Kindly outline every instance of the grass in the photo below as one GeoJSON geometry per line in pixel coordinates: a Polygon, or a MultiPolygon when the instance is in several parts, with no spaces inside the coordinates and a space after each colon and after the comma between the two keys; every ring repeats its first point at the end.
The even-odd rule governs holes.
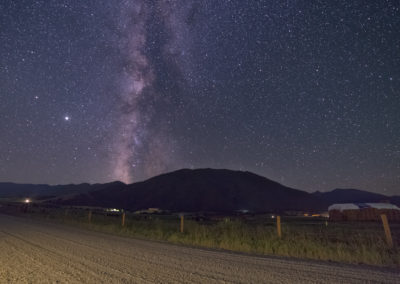
{"type": "Polygon", "coordinates": [[[147,215],[127,214],[125,226],[121,227],[121,216],[108,216],[101,212],[93,211],[91,222],[88,221],[88,210],[76,209],[69,209],[65,216],[65,209],[59,208],[51,208],[31,207],[28,212],[22,213],[10,207],[6,211],[3,205],[2,210],[12,214],[26,215],[35,218],[45,218],[56,222],[123,236],[167,241],[172,243],[243,252],[266,255],[275,255],[322,260],[350,263],[359,263],[382,266],[400,267],[400,224],[391,224],[393,239],[395,245],[393,249],[389,249],[385,241],[381,223],[368,222],[346,223],[330,223],[326,227],[325,220],[297,218],[282,218],[282,239],[278,238],[276,230],[275,221],[265,216],[257,216],[251,219],[229,218],[218,221],[196,221],[188,216],[185,220],[184,233],[179,232],[179,217],[175,215],[147,215]]]}

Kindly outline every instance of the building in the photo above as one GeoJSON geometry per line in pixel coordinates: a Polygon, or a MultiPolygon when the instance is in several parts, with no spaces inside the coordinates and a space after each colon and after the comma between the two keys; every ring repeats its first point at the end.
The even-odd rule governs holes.
{"type": "Polygon", "coordinates": [[[347,203],[343,204],[334,204],[328,207],[329,215],[329,219],[333,221],[380,221],[381,219],[380,215],[385,214],[389,221],[393,221],[400,222],[400,208],[395,205],[388,203],[347,203]]]}

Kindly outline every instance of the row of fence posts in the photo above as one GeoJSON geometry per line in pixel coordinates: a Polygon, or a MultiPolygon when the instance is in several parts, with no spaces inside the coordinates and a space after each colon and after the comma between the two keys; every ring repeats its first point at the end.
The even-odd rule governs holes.
{"type": "MultiPolygon", "coordinates": [[[[387,217],[385,214],[380,214],[383,226],[386,239],[386,242],[389,247],[389,248],[393,248],[393,242],[391,233],[387,217]]],[[[281,216],[277,216],[276,218],[277,234],[279,238],[282,238],[281,216]]],[[[184,233],[184,214],[180,214],[180,233],[184,233]]],[[[126,215],[124,211],[121,216],[122,216],[121,225],[123,228],[125,225],[126,215]]],[[[92,212],[91,209],[88,213],[88,219],[89,223],[91,223],[92,217],[92,212]]],[[[68,213],[68,209],[67,208],[65,211],[65,217],[68,213]]],[[[327,222],[325,224],[327,227],[327,222]]]]}
{"type": "MultiPolygon", "coordinates": [[[[92,215],[93,215],[91,210],[89,210],[88,213],[88,222],[91,223],[92,219],[92,215]]],[[[124,226],[125,224],[125,213],[123,213],[122,216],[122,220],[121,225],[124,226]]],[[[69,213],[68,209],[65,209],[64,212],[64,217],[67,217],[68,215],[68,211],[69,213]]]]}
{"type": "MultiPolygon", "coordinates": [[[[125,225],[126,214],[124,211],[121,216],[122,216],[121,225],[123,228],[125,225]]],[[[91,223],[92,219],[92,213],[91,209],[88,213],[88,222],[91,223]]],[[[65,215],[66,217],[68,213],[68,209],[66,209],[65,211],[65,215]]]]}
{"type": "MultiPolygon", "coordinates": [[[[180,232],[183,233],[184,231],[184,215],[182,214],[180,214],[180,232]]],[[[124,211],[121,216],[122,216],[121,225],[123,227],[125,226],[126,214],[124,211]]],[[[88,222],[91,223],[92,219],[92,212],[93,211],[89,210],[88,215],[88,222]]],[[[68,212],[68,209],[65,209],[65,214],[63,215],[67,216],[68,212]]]]}

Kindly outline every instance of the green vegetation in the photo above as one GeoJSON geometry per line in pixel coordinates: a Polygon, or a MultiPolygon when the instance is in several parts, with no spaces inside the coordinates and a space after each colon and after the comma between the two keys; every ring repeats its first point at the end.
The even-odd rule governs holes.
{"type": "Polygon", "coordinates": [[[93,210],[90,223],[88,216],[89,209],[44,208],[32,206],[27,210],[11,206],[2,206],[0,211],[12,214],[17,214],[37,218],[45,218],[54,222],[67,224],[98,231],[132,237],[166,241],[174,243],[258,254],[265,254],[334,261],[350,263],[361,263],[375,265],[400,267],[400,224],[390,224],[394,243],[394,249],[389,249],[385,241],[382,224],[369,222],[347,223],[331,223],[327,225],[325,219],[290,217],[282,218],[282,240],[277,236],[275,220],[267,216],[240,217],[222,218],[215,220],[196,221],[192,216],[185,216],[184,232],[180,234],[179,229],[180,220],[178,215],[136,214],[126,214],[125,226],[121,225],[121,216],[118,212],[111,215],[99,210],[93,210]]]}

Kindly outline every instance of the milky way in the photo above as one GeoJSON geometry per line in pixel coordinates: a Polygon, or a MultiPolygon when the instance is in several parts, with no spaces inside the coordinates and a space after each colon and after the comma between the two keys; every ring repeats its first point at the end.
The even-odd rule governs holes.
{"type": "Polygon", "coordinates": [[[121,49],[124,56],[126,56],[126,65],[124,66],[121,81],[121,115],[117,135],[115,165],[113,165],[114,175],[116,179],[126,182],[131,182],[131,173],[138,160],[137,154],[141,145],[146,125],[147,114],[141,113],[138,105],[142,96],[151,96],[153,91],[151,88],[153,81],[154,74],[146,56],[143,51],[146,43],[146,23],[148,16],[148,8],[144,2],[138,1],[126,3],[123,7],[120,25],[122,37],[121,49]]]}
{"type": "Polygon", "coordinates": [[[119,38],[119,46],[123,59],[122,72],[120,80],[120,100],[118,106],[120,110],[120,116],[118,120],[118,127],[115,137],[112,168],[114,178],[128,183],[133,182],[135,176],[150,177],[163,172],[178,158],[173,148],[173,140],[168,135],[163,127],[158,126],[155,131],[148,130],[148,125],[152,123],[155,102],[164,95],[162,90],[157,89],[154,85],[157,75],[147,53],[149,49],[149,37],[151,21],[159,20],[161,25],[157,28],[164,30],[166,37],[163,42],[152,39],[161,49],[160,55],[178,70],[180,64],[175,60],[178,38],[184,24],[182,17],[190,10],[192,6],[188,0],[185,5],[181,5],[176,1],[155,1],[151,3],[147,1],[124,1],[121,6],[121,13],[118,24],[119,38]]]}
{"type": "Polygon", "coordinates": [[[309,191],[343,188],[356,188],[389,194],[398,194],[400,180],[400,2],[396,0],[368,1],[292,0],[288,1],[268,0],[125,0],[68,1],[64,0],[1,0],[0,8],[0,181],[59,184],[88,182],[99,183],[121,180],[128,183],[143,180],[158,174],[182,168],[223,168],[250,171],[292,187],[309,191]]]}

